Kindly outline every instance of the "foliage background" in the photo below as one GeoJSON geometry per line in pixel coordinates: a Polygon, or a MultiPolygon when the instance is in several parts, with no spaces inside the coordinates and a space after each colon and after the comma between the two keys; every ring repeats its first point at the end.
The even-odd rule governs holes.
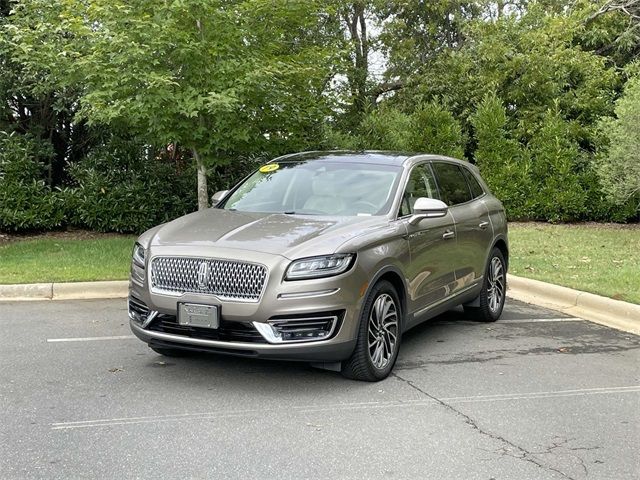
{"type": "Polygon", "coordinates": [[[127,2],[118,0],[0,0],[0,230],[45,230],[76,226],[102,231],[137,232],[206,205],[208,195],[228,187],[264,161],[287,152],[315,149],[388,149],[446,154],[476,163],[495,194],[503,200],[511,220],[637,222],[640,202],[640,4],[637,0],[449,1],[395,0],[391,1],[247,0],[180,0],[127,2]]]}

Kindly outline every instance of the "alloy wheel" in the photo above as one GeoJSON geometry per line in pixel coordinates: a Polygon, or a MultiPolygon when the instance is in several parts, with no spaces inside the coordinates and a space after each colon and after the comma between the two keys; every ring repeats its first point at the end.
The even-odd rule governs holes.
{"type": "Polygon", "coordinates": [[[492,257],[490,265],[488,279],[488,305],[490,310],[495,313],[499,310],[504,299],[505,291],[505,277],[503,264],[499,257],[492,257]]]}
{"type": "Polygon", "coordinates": [[[399,324],[398,309],[396,303],[390,295],[383,293],[375,300],[369,317],[368,340],[368,350],[371,361],[376,369],[384,369],[392,360],[397,346],[398,328],[399,324]]]}

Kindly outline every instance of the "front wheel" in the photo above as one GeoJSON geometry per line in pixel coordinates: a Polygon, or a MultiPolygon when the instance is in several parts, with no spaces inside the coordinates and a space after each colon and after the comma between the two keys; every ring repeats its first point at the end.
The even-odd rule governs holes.
{"type": "Polygon", "coordinates": [[[363,305],[356,347],[351,357],[343,363],[342,374],[349,378],[364,381],[378,381],[387,377],[393,368],[398,355],[401,338],[401,309],[398,295],[392,284],[386,281],[381,281],[376,284],[367,297],[363,305]]]}
{"type": "Polygon", "coordinates": [[[465,311],[468,312],[477,320],[485,322],[494,322],[500,317],[504,306],[506,295],[506,265],[503,254],[498,248],[494,248],[490,255],[485,274],[482,290],[479,297],[479,307],[473,307],[465,306],[465,311]]]}

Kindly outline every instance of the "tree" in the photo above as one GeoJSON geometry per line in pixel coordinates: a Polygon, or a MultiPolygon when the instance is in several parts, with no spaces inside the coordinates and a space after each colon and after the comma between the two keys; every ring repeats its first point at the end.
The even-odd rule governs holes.
{"type": "Polygon", "coordinates": [[[158,145],[177,144],[191,151],[198,171],[198,207],[208,206],[207,169],[213,165],[223,163],[239,153],[260,151],[267,144],[298,137],[305,139],[319,128],[325,111],[323,98],[333,52],[314,37],[325,21],[319,2],[296,0],[284,3],[273,0],[217,1],[212,0],[154,1],[97,0],[90,2],[79,0],[36,0],[19,4],[11,33],[15,45],[27,46],[19,60],[33,68],[51,72],[65,84],[82,86],[79,116],[91,123],[129,128],[158,145]]]}
{"type": "Polygon", "coordinates": [[[608,140],[609,146],[601,152],[598,171],[605,190],[617,204],[623,204],[635,198],[640,209],[640,146],[640,76],[636,75],[626,85],[623,96],[616,101],[615,112],[615,117],[604,118],[600,125],[601,130],[608,140]]]}
{"type": "Polygon", "coordinates": [[[14,1],[0,0],[0,131],[13,132],[40,140],[51,145],[53,154],[36,159],[46,164],[41,173],[42,178],[49,187],[61,186],[67,177],[65,169],[68,162],[77,161],[85,155],[88,148],[94,143],[101,132],[88,128],[85,122],[74,122],[73,118],[78,105],[78,92],[73,89],[60,88],[46,75],[40,70],[26,69],[19,59],[31,51],[28,46],[11,40],[12,22],[15,16],[10,14],[14,1]]]}

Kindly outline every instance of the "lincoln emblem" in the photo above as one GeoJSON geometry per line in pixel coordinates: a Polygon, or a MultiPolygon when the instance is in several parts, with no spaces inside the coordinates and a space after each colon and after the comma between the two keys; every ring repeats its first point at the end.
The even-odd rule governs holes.
{"type": "Polygon", "coordinates": [[[200,289],[206,289],[209,282],[210,276],[210,267],[208,262],[201,262],[198,268],[197,279],[197,284],[200,289]]]}

